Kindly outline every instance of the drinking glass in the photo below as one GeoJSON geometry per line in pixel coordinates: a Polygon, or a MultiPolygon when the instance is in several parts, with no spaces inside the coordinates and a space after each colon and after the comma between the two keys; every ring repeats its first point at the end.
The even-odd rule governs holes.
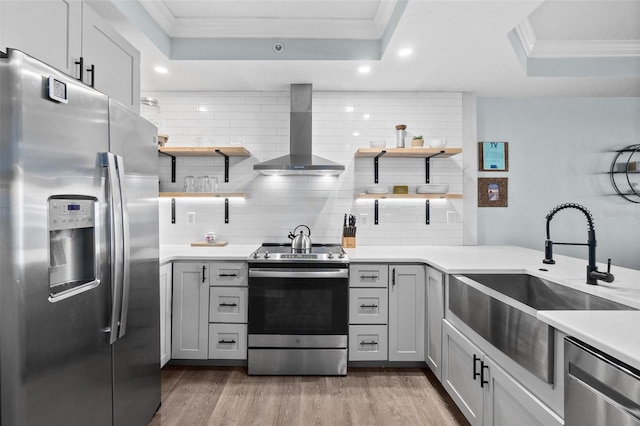
{"type": "Polygon", "coordinates": [[[199,176],[198,179],[197,184],[197,188],[198,192],[208,193],[211,192],[210,180],[208,176],[199,176]]]}
{"type": "Polygon", "coordinates": [[[195,180],[194,176],[185,176],[184,181],[184,191],[187,192],[195,192],[195,180]]]}
{"type": "Polygon", "coordinates": [[[216,193],[218,193],[218,178],[213,176],[211,177],[210,178],[210,184],[211,192],[216,193]]]}

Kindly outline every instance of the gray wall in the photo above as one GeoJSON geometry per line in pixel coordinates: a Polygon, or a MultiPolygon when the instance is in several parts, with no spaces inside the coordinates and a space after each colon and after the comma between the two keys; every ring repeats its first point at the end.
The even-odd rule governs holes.
{"type": "MultiPolygon", "coordinates": [[[[505,173],[479,173],[479,177],[508,177],[508,208],[478,208],[478,244],[510,244],[543,250],[545,237],[545,216],[556,205],[568,202],[579,203],[588,208],[594,216],[597,241],[597,261],[604,262],[610,257],[614,265],[640,269],[640,204],[631,203],[616,195],[607,172],[615,155],[614,150],[633,144],[640,144],[640,98],[529,98],[525,99],[477,98],[478,141],[509,141],[509,171],[505,173]]],[[[551,238],[555,241],[584,243],[587,239],[587,220],[578,210],[570,209],[559,212],[551,222],[551,238]]],[[[587,259],[587,247],[556,246],[553,252],[587,259]]],[[[640,174],[632,176],[640,186],[640,174]]]]}

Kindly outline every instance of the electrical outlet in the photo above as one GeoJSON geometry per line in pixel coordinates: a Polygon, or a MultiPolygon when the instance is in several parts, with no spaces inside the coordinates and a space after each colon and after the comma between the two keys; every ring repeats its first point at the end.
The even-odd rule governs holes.
{"type": "Polygon", "coordinates": [[[368,228],[369,225],[368,214],[364,213],[361,213],[359,218],[360,226],[364,228],[368,228]]]}
{"type": "Polygon", "coordinates": [[[196,221],[196,216],[195,212],[187,212],[187,224],[190,225],[195,225],[196,221]]]}

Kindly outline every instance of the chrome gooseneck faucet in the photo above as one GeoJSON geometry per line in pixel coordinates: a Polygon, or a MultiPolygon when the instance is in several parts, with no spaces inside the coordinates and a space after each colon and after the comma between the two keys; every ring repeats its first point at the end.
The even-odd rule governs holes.
{"type": "Polygon", "coordinates": [[[596,285],[598,280],[602,280],[606,282],[614,282],[614,276],[610,273],[611,259],[608,259],[608,263],[607,272],[602,272],[597,270],[596,261],[596,239],[593,218],[590,212],[584,206],[574,203],[566,203],[557,206],[546,215],[546,220],[545,258],[542,262],[546,264],[555,264],[553,257],[553,245],[584,245],[588,246],[588,259],[586,284],[596,285]],[[550,223],[555,214],[560,211],[569,208],[580,210],[586,216],[588,224],[588,238],[587,243],[575,243],[553,242],[550,236],[550,223]]]}

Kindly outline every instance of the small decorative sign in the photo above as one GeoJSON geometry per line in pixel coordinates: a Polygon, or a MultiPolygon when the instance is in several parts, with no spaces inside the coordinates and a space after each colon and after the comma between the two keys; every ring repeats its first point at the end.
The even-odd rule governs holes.
{"type": "Polygon", "coordinates": [[[508,178],[478,178],[478,207],[508,207],[508,178]]]}
{"type": "Polygon", "coordinates": [[[479,160],[479,171],[500,171],[504,172],[508,171],[508,142],[478,142],[479,160]]]}

